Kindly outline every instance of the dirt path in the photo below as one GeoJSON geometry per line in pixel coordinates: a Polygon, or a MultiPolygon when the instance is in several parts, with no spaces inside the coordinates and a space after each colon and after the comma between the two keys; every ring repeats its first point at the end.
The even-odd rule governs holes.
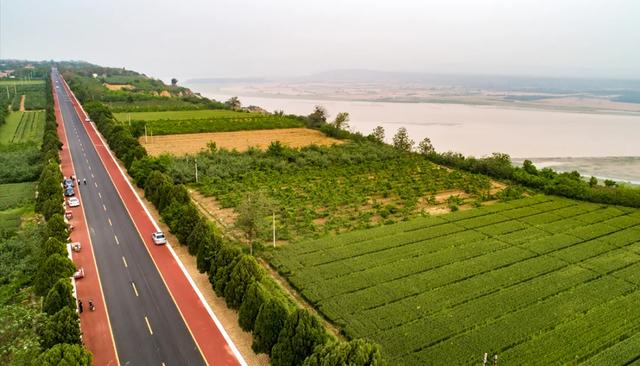
{"type": "Polygon", "coordinates": [[[25,106],[26,95],[21,95],[20,105],[19,110],[20,112],[24,112],[26,111],[25,106]]]}

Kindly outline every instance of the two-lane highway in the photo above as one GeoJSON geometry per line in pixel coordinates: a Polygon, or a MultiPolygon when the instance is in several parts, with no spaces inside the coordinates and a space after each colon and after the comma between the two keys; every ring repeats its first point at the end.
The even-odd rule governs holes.
{"type": "Polygon", "coordinates": [[[63,81],[55,70],[52,74],[75,171],[82,199],[81,203],[86,217],[118,356],[120,363],[126,365],[204,365],[205,361],[160,275],[106,170],[91,141],[74,108],[69,94],[62,85],[63,81]],[[81,182],[86,178],[86,185],[81,182]]]}

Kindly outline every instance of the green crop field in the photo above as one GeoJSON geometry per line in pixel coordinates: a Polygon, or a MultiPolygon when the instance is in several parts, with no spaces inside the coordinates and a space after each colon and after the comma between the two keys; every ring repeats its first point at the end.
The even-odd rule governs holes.
{"type": "MultiPolygon", "coordinates": [[[[401,153],[389,146],[369,142],[351,143],[326,147],[310,146],[299,150],[284,148],[280,151],[251,151],[242,153],[225,151],[203,152],[197,155],[200,178],[196,188],[205,195],[216,197],[223,207],[237,207],[248,192],[261,191],[275,203],[279,238],[285,240],[297,240],[303,237],[312,237],[331,232],[346,231],[399,221],[420,215],[426,207],[435,205],[435,194],[444,191],[452,191],[452,195],[468,194],[467,200],[488,200],[491,183],[487,177],[456,171],[452,171],[437,166],[418,155],[401,153]]],[[[193,182],[193,156],[172,159],[172,176],[187,182],[193,182]]]]}
{"type": "Polygon", "coordinates": [[[31,81],[4,81],[0,82],[0,100],[5,100],[10,99],[13,111],[19,111],[21,95],[25,95],[25,107],[27,110],[44,109],[46,104],[45,84],[44,80],[33,80],[31,81]]]}
{"type": "Polygon", "coordinates": [[[35,184],[32,182],[26,182],[24,183],[20,183],[0,184],[0,211],[6,210],[22,206],[32,201],[33,201],[35,192],[35,184]]]}
{"type": "Polygon", "coordinates": [[[45,115],[45,111],[29,111],[25,112],[12,112],[7,118],[5,124],[0,126],[0,144],[31,142],[37,142],[39,144],[42,139],[42,135],[44,131],[45,115]]]}
{"type": "Polygon", "coordinates": [[[224,118],[256,118],[263,117],[263,115],[258,113],[248,113],[225,110],[185,110],[183,111],[144,112],[136,112],[128,113],[124,112],[120,113],[114,113],[114,117],[121,122],[127,122],[129,118],[133,121],[179,120],[189,120],[193,119],[200,120],[224,118]]]}
{"type": "Polygon", "coordinates": [[[596,365],[626,363],[640,358],[640,210],[614,206],[607,206],[540,195],[470,210],[416,219],[392,225],[288,245],[268,253],[271,261],[308,300],[349,335],[370,338],[380,343],[391,365],[446,365],[479,364],[485,352],[498,355],[503,365],[540,365],[586,363],[596,365]]]}
{"type": "Polygon", "coordinates": [[[132,123],[139,121],[146,125],[148,133],[158,135],[211,132],[222,132],[248,130],[304,127],[302,122],[292,118],[281,116],[266,115],[257,113],[248,113],[225,110],[187,110],[183,111],[147,112],[125,113],[116,113],[115,117],[123,123],[127,123],[131,118],[132,123]]]}

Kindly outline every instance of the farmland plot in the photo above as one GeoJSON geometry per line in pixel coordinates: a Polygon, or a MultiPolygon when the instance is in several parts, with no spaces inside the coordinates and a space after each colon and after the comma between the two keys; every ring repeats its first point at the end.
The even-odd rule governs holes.
{"type": "Polygon", "coordinates": [[[530,364],[547,365],[585,362],[589,364],[623,364],[640,357],[640,252],[640,211],[622,207],[607,206],[539,195],[523,199],[435,217],[426,217],[397,224],[298,243],[269,252],[269,259],[302,295],[350,336],[370,338],[380,343],[390,363],[400,365],[451,365],[480,363],[485,352],[498,355],[504,365],[530,364]]]}

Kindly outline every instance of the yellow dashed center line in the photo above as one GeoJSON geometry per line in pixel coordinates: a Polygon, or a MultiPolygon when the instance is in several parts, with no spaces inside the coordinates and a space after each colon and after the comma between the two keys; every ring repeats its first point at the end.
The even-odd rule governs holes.
{"type": "Polygon", "coordinates": [[[150,334],[153,335],[153,332],[149,321],[147,317],[148,316],[145,316],[145,320],[150,334]]]}

